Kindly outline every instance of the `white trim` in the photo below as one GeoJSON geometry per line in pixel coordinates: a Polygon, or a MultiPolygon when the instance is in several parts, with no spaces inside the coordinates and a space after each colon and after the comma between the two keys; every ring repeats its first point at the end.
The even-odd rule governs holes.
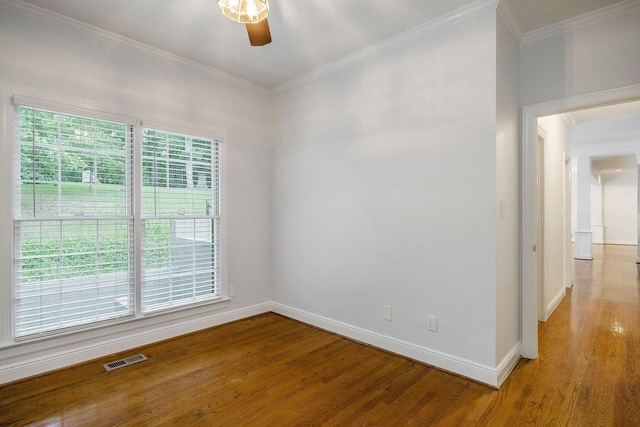
{"type": "Polygon", "coordinates": [[[538,324],[537,309],[538,299],[537,254],[533,249],[537,242],[538,234],[536,213],[538,208],[536,192],[537,172],[537,118],[543,116],[562,113],[573,110],[615,104],[640,99],[640,84],[626,87],[542,103],[529,105],[522,108],[522,114],[521,191],[522,197],[521,204],[521,254],[522,258],[521,263],[522,305],[521,336],[522,340],[521,355],[526,358],[535,359],[538,355],[538,324]]]}
{"type": "Polygon", "coordinates": [[[243,78],[120,35],[99,28],[20,0],[0,0],[0,7],[55,26],[76,32],[95,39],[117,44],[124,48],[153,57],[177,63],[226,83],[253,90],[263,94],[276,94],[284,92],[354,64],[378,55],[383,52],[398,47],[492,10],[496,9],[520,46],[532,43],[590,25],[640,10],[640,0],[627,0],[523,34],[507,3],[499,0],[480,0],[434,19],[412,29],[356,52],[271,88],[253,81],[243,78]]]}
{"type": "MultiPolygon", "coordinates": [[[[13,262],[14,256],[13,237],[13,199],[14,167],[0,167],[0,180],[3,184],[0,188],[0,198],[3,202],[0,207],[0,233],[3,237],[0,241],[0,346],[12,340],[13,322],[13,277],[14,266],[13,262]]],[[[4,86],[0,85],[0,142],[0,158],[13,159],[14,153],[13,132],[13,109],[10,102],[10,95],[4,86]]],[[[4,163],[12,166],[13,161],[4,163]]]]}
{"type": "Polygon", "coordinates": [[[496,369],[497,371],[497,387],[500,387],[503,383],[508,377],[515,367],[521,358],[521,344],[519,341],[507,354],[503,359],[498,365],[496,369]]]}
{"type": "Polygon", "coordinates": [[[229,255],[230,251],[228,241],[228,219],[228,176],[227,149],[228,145],[226,139],[226,131],[225,131],[220,142],[218,150],[219,162],[218,161],[219,184],[219,216],[220,220],[219,225],[219,248],[221,249],[219,261],[220,265],[220,272],[222,292],[222,298],[228,298],[232,296],[229,290],[229,255]]]}
{"type": "Polygon", "coordinates": [[[538,330],[537,326],[539,293],[538,256],[537,248],[538,242],[538,190],[537,186],[538,164],[538,130],[537,117],[528,111],[528,107],[524,107],[522,115],[522,133],[523,147],[521,151],[521,168],[522,172],[521,187],[521,235],[521,281],[522,287],[521,296],[522,300],[521,305],[521,355],[527,358],[536,359],[538,352],[538,330]],[[534,318],[535,324],[531,323],[534,318]]]}
{"type": "Polygon", "coordinates": [[[545,130],[543,126],[541,126],[538,122],[537,127],[537,131],[540,137],[545,140],[547,139],[548,135],[547,131],[545,130]]]}
{"type": "MultiPolygon", "coordinates": [[[[74,335],[64,340],[51,340],[16,346],[12,348],[0,350],[0,384],[11,382],[53,370],[142,346],[249,317],[265,313],[270,311],[270,303],[266,302],[252,306],[216,314],[209,305],[206,309],[196,309],[180,313],[181,318],[166,319],[156,316],[139,323],[145,325],[136,327],[129,323],[124,330],[115,330],[115,327],[74,335]]],[[[222,304],[221,309],[228,305],[222,304]]]]}
{"type": "MultiPolygon", "coordinates": [[[[561,113],[560,118],[569,132],[577,127],[577,125],[573,117],[570,113],[566,114],[562,114],[561,113]]],[[[565,162],[568,156],[570,160],[570,155],[569,157],[565,152],[565,162]]]]}
{"type": "Polygon", "coordinates": [[[322,66],[274,87],[273,94],[280,94],[333,73],[339,70],[377,56],[383,53],[407,44],[467,20],[496,9],[498,5],[498,0],[478,0],[470,5],[460,8],[378,43],[355,52],[340,59],[322,66]]]}
{"type": "Polygon", "coordinates": [[[516,19],[513,14],[508,2],[506,1],[500,1],[497,9],[499,14],[507,27],[518,44],[520,44],[523,37],[523,33],[516,19]]]}
{"type": "MultiPolygon", "coordinates": [[[[637,242],[629,240],[611,240],[605,239],[604,243],[602,244],[611,245],[625,245],[636,246],[637,242]]],[[[594,242],[594,244],[598,244],[596,243],[594,242]]]]}
{"type": "Polygon", "coordinates": [[[125,112],[120,113],[108,108],[101,108],[100,104],[85,100],[77,99],[62,95],[56,95],[52,93],[42,92],[32,89],[17,87],[13,87],[6,85],[12,93],[12,102],[14,106],[18,106],[31,107],[46,110],[87,117],[88,116],[95,119],[112,121],[130,125],[136,125],[136,119],[125,112]]]}
{"type": "Polygon", "coordinates": [[[635,12],[640,10],[640,0],[626,0],[572,18],[534,30],[528,32],[523,35],[521,42],[521,46],[536,42],[559,35],[573,31],[577,29],[635,12]]]}
{"type": "Polygon", "coordinates": [[[492,367],[422,346],[351,325],[311,313],[278,303],[272,301],[272,311],[276,313],[320,328],[363,343],[415,360],[422,362],[465,377],[484,383],[497,388],[513,368],[519,357],[519,344],[512,350],[497,368],[492,367]]]}
{"type": "MultiPolygon", "coordinates": [[[[126,330],[116,330],[117,325],[107,328],[31,343],[20,344],[13,347],[0,350],[0,385],[80,363],[165,340],[269,312],[273,312],[369,345],[461,375],[497,388],[505,381],[520,359],[520,343],[516,344],[495,368],[353,326],[274,302],[265,302],[251,306],[221,313],[212,312],[210,308],[205,310],[198,308],[173,314],[181,318],[168,319],[156,316],[141,321],[138,327],[132,327],[129,323],[126,330]]],[[[219,310],[227,307],[220,305],[219,310]]]]}
{"type": "Polygon", "coordinates": [[[64,95],[0,81],[0,85],[5,87],[14,104],[25,105],[38,108],[55,110],[67,113],[94,117],[106,120],[122,121],[128,124],[160,128],[164,130],[173,131],[210,138],[219,139],[224,143],[227,136],[226,128],[211,125],[207,123],[180,120],[172,116],[167,116],[154,113],[150,115],[143,111],[121,107],[91,100],[64,95]]]}
{"type": "Polygon", "coordinates": [[[154,47],[109,31],[104,30],[77,20],[20,0],[0,0],[0,7],[9,10],[16,12],[31,18],[99,40],[114,43],[126,49],[132,50],[136,53],[162,59],[174,63],[178,63],[190,69],[204,74],[226,83],[232,84],[239,87],[255,90],[264,94],[269,94],[269,89],[265,86],[254,82],[197,62],[154,47]]]}
{"type": "Polygon", "coordinates": [[[144,128],[148,128],[186,135],[208,139],[214,139],[224,145],[226,134],[226,129],[219,127],[211,126],[207,124],[190,123],[165,117],[157,120],[144,119],[140,121],[140,126],[144,128]]]}
{"type": "Polygon", "coordinates": [[[545,307],[544,320],[546,322],[557,308],[564,298],[566,294],[566,288],[563,284],[562,288],[549,304],[545,307]]]}

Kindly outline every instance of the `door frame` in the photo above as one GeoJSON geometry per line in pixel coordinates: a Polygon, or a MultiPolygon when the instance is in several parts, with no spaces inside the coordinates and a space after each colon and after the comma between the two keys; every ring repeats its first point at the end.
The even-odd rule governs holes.
{"type": "Polygon", "coordinates": [[[545,305],[546,287],[545,242],[545,208],[546,204],[545,195],[546,188],[545,180],[546,168],[547,132],[538,124],[537,139],[537,192],[536,196],[538,217],[537,218],[538,233],[536,253],[538,257],[537,269],[538,275],[538,281],[537,285],[538,293],[538,321],[546,321],[546,309],[545,305]]]}
{"type": "Polygon", "coordinates": [[[640,99],[640,84],[626,87],[536,104],[529,105],[522,107],[522,118],[521,187],[521,354],[523,358],[536,359],[538,355],[538,256],[536,245],[538,241],[538,209],[537,190],[538,146],[537,142],[538,132],[537,119],[542,116],[565,113],[570,111],[621,103],[640,99]]]}

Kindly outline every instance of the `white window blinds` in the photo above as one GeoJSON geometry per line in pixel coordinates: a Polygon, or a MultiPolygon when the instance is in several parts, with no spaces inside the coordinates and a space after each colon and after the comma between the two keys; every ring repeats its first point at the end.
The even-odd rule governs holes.
{"type": "Polygon", "coordinates": [[[152,129],[142,128],[142,212],[144,228],[143,233],[143,271],[142,310],[146,313],[221,297],[220,275],[219,214],[219,141],[152,129]]]}
{"type": "Polygon", "coordinates": [[[97,324],[221,299],[220,192],[220,140],[134,126],[131,119],[111,118],[104,120],[17,104],[15,111],[14,198],[14,280],[13,297],[15,338],[22,340],[93,326],[97,324]]]}
{"type": "Polygon", "coordinates": [[[15,279],[14,292],[15,338],[31,337],[134,314],[133,218],[132,213],[132,126],[124,124],[18,106],[15,113],[14,205],[15,279]]]}

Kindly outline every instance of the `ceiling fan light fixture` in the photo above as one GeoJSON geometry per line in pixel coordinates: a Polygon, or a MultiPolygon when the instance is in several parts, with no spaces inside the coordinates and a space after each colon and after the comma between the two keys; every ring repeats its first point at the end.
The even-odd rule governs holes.
{"type": "Polygon", "coordinates": [[[267,18],[269,13],[269,9],[268,0],[216,0],[219,7],[223,15],[236,22],[247,24],[255,24],[260,22],[267,18]]]}

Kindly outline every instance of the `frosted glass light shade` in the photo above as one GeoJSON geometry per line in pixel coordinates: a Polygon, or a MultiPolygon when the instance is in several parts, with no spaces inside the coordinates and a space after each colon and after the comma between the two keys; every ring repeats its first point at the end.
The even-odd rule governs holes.
{"type": "Polygon", "coordinates": [[[217,0],[217,4],[224,15],[236,22],[247,24],[254,24],[260,22],[268,17],[269,9],[268,0],[217,0]]]}

